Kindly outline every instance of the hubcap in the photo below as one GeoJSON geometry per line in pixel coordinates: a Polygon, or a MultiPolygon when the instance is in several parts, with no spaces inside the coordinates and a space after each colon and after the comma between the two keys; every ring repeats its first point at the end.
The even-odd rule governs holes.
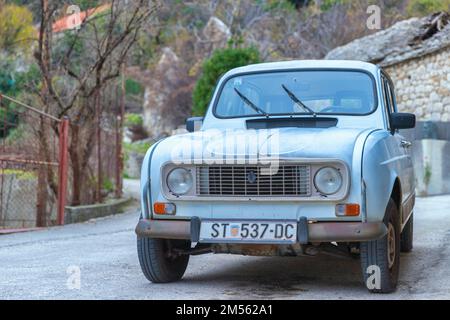
{"type": "Polygon", "coordinates": [[[395,236],[395,229],[391,222],[390,224],[389,222],[388,229],[387,239],[388,251],[388,257],[389,269],[391,269],[395,262],[396,249],[395,236]]]}

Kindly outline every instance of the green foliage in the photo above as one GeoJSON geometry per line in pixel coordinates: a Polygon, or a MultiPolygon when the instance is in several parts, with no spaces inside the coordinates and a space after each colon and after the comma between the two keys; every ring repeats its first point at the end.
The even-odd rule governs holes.
{"type": "Polygon", "coordinates": [[[428,187],[429,183],[430,183],[432,174],[431,166],[428,164],[430,163],[426,163],[425,166],[424,171],[424,175],[423,180],[425,185],[428,187]]]}
{"type": "Polygon", "coordinates": [[[6,94],[10,92],[15,91],[14,90],[16,86],[16,81],[12,72],[8,72],[8,70],[4,70],[0,69],[0,92],[6,94]]]}
{"type": "Polygon", "coordinates": [[[133,177],[129,177],[131,176],[126,172],[124,170],[122,177],[125,179],[129,179],[133,177]]]}
{"type": "Polygon", "coordinates": [[[141,83],[140,83],[133,79],[129,78],[125,80],[125,89],[126,95],[139,95],[143,94],[144,90],[144,88],[141,83]]]}
{"type": "Polygon", "coordinates": [[[123,145],[125,153],[125,155],[126,155],[132,152],[134,153],[143,154],[144,155],[151,146],[152,144],[148,142],[136,142],[134,143],[124,143],[123,145]]]}
{"type": "Polygon", "coordinates": [[[125,115],[125,119],[124,124],[126,127],[141,126],[143,125],[143,119],[141,115],[139,114],[129,113],[125,115]]]}
{"type": "Polygon", "coordinates": [[[27,68],[25,71],[21,72],[17,72],[15,73],[16,83],[16,88],[19,94],[21,92],[28,89],[26,87],[38,84],[41,80],[41,75],[40,70],[37,64],[33,63],[26,66],[27,68]]]}
{"type": "Polygon", "coordinates": [[[72,47],[72,57],[79,57],[83,54],[85,49],[84,44],[81,38],[75,33],[71,30],[66,30],[65,32],[64,30],[61,40],[57,42],[57,46],[54,51],[54,55],[59,55],[63,54],[67,52],[68,48],[72,47]]]}
{"type": "Polygon", "coordinates": [[[0,6],[0,50],[4,50],[8,52],[13,52],[17,50],[21,50],[25,51],[29,49],[32,38],[35,37],[35,32],[33,26],[33,17],[31,12],[26,7],[10,4],[8,5],[0,6]]]}
{"type": "MultiPolygon", "coordinates": [[[[10,57],[0,61],[0,93],[21,100],[21,95],[27,92],[31,86],[39,88],[40,76],[40,72],[35,64],[27,65],[24,71],[23,60],[15,60],[10,57]]],[[[1,103],[0,112],[0,121],[7,121],[5,127],[0,132],[0,138],[6,138],[8,143],[13,143],[19,141],[23,136],[24,132],[20,125],[19,118],[17,114],[21,107],[5,99],[3,99],[1,103]]]]}
{"type": "Polygon", "coordinates": [[[71,4],[74,4],[79,6],[81,11],[84,11],[88,9],[97,7],[97,6],[101,5],[100,1],[98,0],[74,0],[76,1],[71,1],[71,4]]]}
{"type": "MultiPolygon", "coordinates": [[[[36,86],[39,81],[39,73],[35,64],[28,66],[28,70],[20,71],[19,70],[24,67],[19,65],[24,62],[11,58],[7,58],[0,61],[0,93],[9,96],[20,99],[20,95],[28,90],[31,85],[36,86]]],[[[19,123],[19,119],[17,115],[17,105],[5,99],[2,100],[0,111],[0,120],[8,122],[4,130],[0,130],[0,138],[7,138],[9,143],[16,141],[21,137],[22,131],[17,127],[19,123]]]]}
{"type": "Polygon", "coordinates": [[[9,142],[13,142],[17,135],[16,129],[18,124],[18,119],[17,114],[11,111],[11,107],[9,106],[3,105],[0,109],[0,121],[7,123],[5,124],[1,131],[0,129],[0,138],[7,138],[9,144],[9,142]]]}
{"type": "Polygon", "coordinates": [[[35,172],[33,171],[29,171],[14,169],[4,169],[2,172],[3,175],[15,175],[15,178],[19,180],[32,180],[37,178],[37,176],[35,172]]]}
{"type": "MultiPolygon", "coordinates": [[[[40,88],[40,72],[37,65],[33,64],[25,66],[27,70],[23,70],[24,66],[23,67],[24,62],[20,59],[16,60],[10,57],[0,61],[0,93],[13,97],[19,98],[21,94],[28,91],[30,87],[40,88]]],[[[1,103],[8,108],[14,108],[18,106],[5,100],[1,103]]]]}
{"type": "Polygon", "coordinates": [[[407,10],[408,14],[412,16],[424,16],[435,12],[442,11],[450,11],[450,0],[411,0],[408,5],[407,10]]]}
{"type": "Polygon", "coordinates": [[[269,0],[265,1],[258,1],[263,7],[264,9],[268,11],[275,10],[283,10],[292,11],[296,10],[297,4],[297,2],[301,2],[301,0],[300,1],[292,0],[281,0],[283,1],[277,0],[269,0]]]}
{"type": "Polygon", "coordinates": [[[103,190],[104,190],[109,193],[113,191],[114,191],[114,184],[109,177],[105,177],[103,180],[103,190]]]}
{"type": "Polygon", "coordinates": [[[342,5],[349,2],[348,0],[323,0],[320,5],[321,12],[322,11],[327,11],[334,7],[334,6],[338,5],[342,5]]]}
{"type": "Polygon", "coordinates": [[[219,49],[213,52],[212,56],[203,63],[202,74],[197,82],[193,92],[193,114],[199,116],[204,115],[212,96],[216,83],[221,76],[229,70],[237,67],[260,62],[259,51],[253,47],[246,48],[232,47],[231,45],[225,49],[219,49]]]}
{"type": "MultiPolygon", "coordinates": [[[[7,144],[11,144],[18,143],[19,141],[24,139],[25,133],[23,127],[24,126],[19,125],[16,127],[11,128],[13,129],[8,130],[8,134],[6,138],[6,142],[7,144]]],[[[1,133],[0,135],[1,137],[1,133]]]]}
{"type": "Polygon", "coordinates": [[[15,78],[17,73],[15,72],[15,68],[13,59],[7,59],[5,60],[0,60],[0,92],[4,94],[9,95],[16,90],[16,85],[17,83],[15,78]]]}

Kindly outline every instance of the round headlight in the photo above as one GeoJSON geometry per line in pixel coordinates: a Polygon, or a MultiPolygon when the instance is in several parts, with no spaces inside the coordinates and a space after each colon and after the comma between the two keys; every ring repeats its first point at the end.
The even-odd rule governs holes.
{"type": "Polygon", "coordinates": [[[180,195],[186,194],[193,186],[193,178],[191,172],[184,168],[175,168],[168,174],[167,179],[167,185],[169,189],[173,194],[180,195]]]}
{"type": "Polygon", "coordinates": [[[340,172],[336,169],[331,167],[324,167],[317,171],[314,178],[314,182],[315,186],[319,192],[326,195],[330,195],[338,192],[342,185],[342,176],[340,172]]]}

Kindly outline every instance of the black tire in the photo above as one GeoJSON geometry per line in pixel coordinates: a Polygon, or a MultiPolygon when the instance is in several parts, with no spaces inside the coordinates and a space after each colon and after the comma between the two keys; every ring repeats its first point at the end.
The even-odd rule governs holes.
{"type": "Polygon", "coordinates": [[[389,293],[395,291],[398,282],[400,259],[400,222],[398,210],[394,201],[390,198],[385,215],[384,222],[388,229],[388,233],[380,239],[372,241],[362,242],[360,248],[361,263],[364,282],[370,292],[377,293],[389,293]],[[367,268],[371,266],[378,266],[380,271],[379,286],[369,287],[368,283],[368,279],[373,280],[371,276],[373,270],[367,268]],[[391,244],[391,250],[387,247],[391,244]]]}
{"type": "Polygon", "coordinates": [[[411,252],[413,248],[413,213],[412,213],[408,221],[404,227],[401,234],[400,247],[401,245],[401,252],[411,252]]]}
{"type": "Polygon", "coordinates": [[[145,277],[150,281],[154,283],[165,283],[177,281],[183,277],[189,261],[189,255],[169,256],[170,248],[188,249],[190,246],[190,241],[143,238],[137,238],[137,248],[140,265],[145,277]]]}

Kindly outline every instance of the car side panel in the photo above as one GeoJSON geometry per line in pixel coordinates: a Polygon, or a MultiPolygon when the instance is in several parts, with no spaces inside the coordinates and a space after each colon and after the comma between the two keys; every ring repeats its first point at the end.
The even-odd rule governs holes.
{"type": "Polygon", "coordinates": [[[395,183],[396,179],[402,175],[405,169],[405,163],[406,157],[400,149],[398,145],[397,139],[386,130],[380,130],[372,133],[368,138],[364,149],[363,160],[363,177],[366,187],[366,196],[367,218],[368,222],[382,221],[384,217],[385,211],[395,183]]]}

